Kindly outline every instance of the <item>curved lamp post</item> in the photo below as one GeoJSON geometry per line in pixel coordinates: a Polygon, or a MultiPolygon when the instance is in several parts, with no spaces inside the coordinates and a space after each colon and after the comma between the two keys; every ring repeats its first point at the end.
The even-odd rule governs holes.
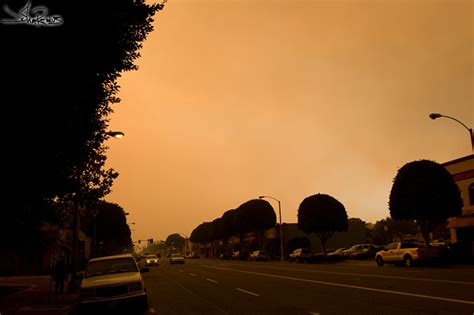
{"type": "Polygon", "coordinates": [[[278,202],[279,212],[279,218],[280,244],[280,253],[281,251],[280,260],[282,261],[284,260],[283,241],[282,229],[281,210],[281,202],[277,199],[273,197],[269,196],[259,196],[259,199],[262,199],[267,198],[272,199],[278,202]]]}
{"type": "MultiPolygon", "coordinates": [[[[73,215],[72,232],[71,260],[72,260],[70,273],[72,274],[68,290],[71,292],[75,291],[77,288],[77,281],[78,283],[77,275],[77,271],[79,255],[78,249],[80,223],[79,225],[79,207],[76,202],[73,209],[74,213],[73,215]]],[[[124,136],[124,133],[120,131],[109,131],[104,134],[108,137],[121,138],[124,136]]],[[[93,255],[96,256],[96,229],[97,213],[94,220],[94,240],[93,242],[94,246],[94,250],[93,255]]],[[[125,214],[128,215],[128,213],[125,214]]]]}
{"type": "Polygon", "coordinates": [[[106,132],[106,135],[112,137],[120,139],[121,138],[125,135],[123,132],[119,131],[108,131],[110,132],[106,132]]]}
{"type": "Polygon", "coordinates": [[[471,146],[474,153],[474,137],[473,130],[457,119],[446,115],[444,115],[437,113],[431,113],[429,116],[430,118],[434,120],[442,117],[450,119],[455,121],[462,125],[466,130],[468,130],[471,142],[471,146]]]}

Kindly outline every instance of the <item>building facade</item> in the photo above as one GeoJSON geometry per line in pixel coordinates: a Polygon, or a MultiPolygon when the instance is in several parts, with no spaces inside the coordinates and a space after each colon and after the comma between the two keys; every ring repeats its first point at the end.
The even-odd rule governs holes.
{"type": "Polygon", "coordinates": [[[463,202],[462,216],[450,218],[447,226],[450,230],[451,236],[451,241],[454,243],[460,243],[462,246],[462,250],[466,256],[473,258],[474,256],[474,154],[441,164],[451,173],[453,179],[459,188],[463,202]]]}

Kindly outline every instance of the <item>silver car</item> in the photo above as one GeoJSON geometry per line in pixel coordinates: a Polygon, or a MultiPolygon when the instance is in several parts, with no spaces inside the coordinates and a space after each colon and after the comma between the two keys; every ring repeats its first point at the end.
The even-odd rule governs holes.
{"type": "Polygon", "coordinates": [[[128,254],[109,256],[91,259],[87,264],[80,287],[80,292],[78,304],[80,312],[95,311],[102,308],[106,310],[131,306],[134,309],[139,309],[144,311],[148,309],[148,301],[147,294],[141,274],[142,273],[150,270],[147,268],[139,269],[136,261],[132,255],[128,254]]]}

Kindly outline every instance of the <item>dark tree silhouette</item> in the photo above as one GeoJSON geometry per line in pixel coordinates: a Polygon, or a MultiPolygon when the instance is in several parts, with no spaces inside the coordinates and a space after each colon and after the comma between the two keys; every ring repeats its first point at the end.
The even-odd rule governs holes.
{"type": "Polygon", "coordinates": [[[305,198],[300,205],[298,211],[298,228],[306,233],[310,233],[314,232],[320,239],[324,255],[326,255],[326,241],[337,231],[348,231],[348,219],[346,211],[342,203],[331,196],[324,194],[317,194],[305,198]]]}
{"type": "Polygon", "coordinates": [[[276,215],[274,210],[270,203],[265,200],[259,199],[254,199],[246,202],[241,205],[237,208],[238,217],[240,226],[239,229],[241,233],[250,232],[255,232],[257,237],[257,241],[260,247],[262,247],[262,243],[264,236],[264,230],[274,227],[276,223],[276,215]]]}
{"type": "Polygon", "coordinates": [[[239,228],[237,215],[237,211],[236,209],[232,209],[227,211],[222,215],[220,222],[219,220],[219,232],[223,237],[227,239],[235,235],[239,232],[239,228]]]}
{"type": "Polygon", "coordinates": [[[402,220],[416,220],[425,241],[425,246],[429,252],[429,234],[435,227],[446,222],[449,217],[461,216],[463,203],[459,189],[448,171],[441,164],[428,160],[420,160],[407,163],[398,170],[397,174],[394,179],[389,199],[389,204],[390,214],[393,219],[402,220]]]}
{"type": "MultiPolygon", "coordinates": [[[[23,24],[1,24],[3,45],[10,48],[2,51],[2,75],[4,79],[0,99],[5,120],[1,126],[3,134],[8,135],[2,143],[4,166],[3,179],[8,183],[2,190],[11,197],[10,215],[2,222],[9,222],[0,231],[8,233],[17,228],[16,223],[24,225],[28,218],[42,219],[42,214],[33,214],[46,208],[54,200],[65,198],[83,204],[94,202],[108,193],[116,173],[112,170],[104,169],[106,147],[102,144],[107,137],[108,116],[112,111],[110,105],[119,101],[117,95],[118,87],[116,81],[122,71],[136,70],[134,62],[138,57],[141,44],[152,29],[152,17],[157,11],[162,9],[162,5],[149,5],[141,0],[112,0],[96,1],[88,0],[80,2],[52,0],[43,0],[37,4],[46,7],[51,15],[60,15],[65,23],[54,27],[23,24]]],[[[11,10],[18,13],[27,1],[6,0],[1,3],[11,10]]],[[[12,18],[1,9],[0,18],[12,18]]]]}
{"type": "Polygon", "coordinates": [[[204,244],[212,241],[213,226],[212,222],[203,222],[194,229],[191,234],[190,238],[191,242],[196,243],[204,244]]]}
{"type": "Polygon", "coordinates": [[[376,222],[373,229],[370,233],[372,239],[374,243],[379,244],[386,244],[392,242],[396,238],[397,238],[403,241],[406,236],[409,235],[415,236],[419,230],[417,225],[414,220],[395,220],[390,218],[386,218],[376,222]]]}
{"type": "Polygon", "coordinates": [[[165,243],[168,247],[174,247],[180,250],[183,248],[184,244],[184,239],[180,234],[176,233],[175,233],[170,235],[166,238],[165,243]]]}
{"type": "MultiPolygon", "coordinates": [[[[116,204],[103,201],[97,204],[96,209],[97,213],[96,224],[96,240],[98,244],[103,244],[99,246],[98,254],[103,256],[123,253],[125,249],[131,248],[132,244],[130,228],[126,222],[126,217],[124,209],[116,204]]],[[[94,224],[91,219],[91,224],[94,224]]]]}

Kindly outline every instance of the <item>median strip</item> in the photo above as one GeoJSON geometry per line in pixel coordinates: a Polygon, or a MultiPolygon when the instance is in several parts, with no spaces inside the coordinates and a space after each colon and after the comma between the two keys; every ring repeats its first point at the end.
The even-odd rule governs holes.
{"type": "Polygon", "coordinates": [[[320,284],[341,287],[375,292],[392,294],[405,296],[422,298],[443,301],[465,304],[474,305],[474,301],[463,300],[457,299],[434,296],[419,294],[396,291],[391,290],[377,289],[366,287],[350,285],[343,284],[330,282],[321,281],[299,278],[277,275],[255,272],[239,270],[228,268],[211,266],[209,265],[202,265],[205,267],[216,269],[232,271],[241,273],[252,274],[256,275],[290,280],[304,282],[320,284]]]}

